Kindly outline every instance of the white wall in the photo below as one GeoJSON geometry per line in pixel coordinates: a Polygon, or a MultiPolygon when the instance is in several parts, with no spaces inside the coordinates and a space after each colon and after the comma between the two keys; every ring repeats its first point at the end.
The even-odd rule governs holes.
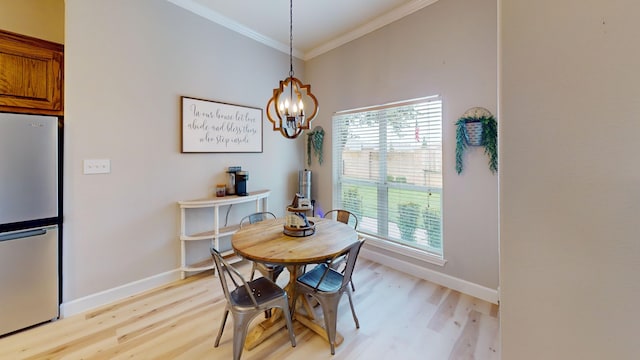
{"type": "MultiPolygon", "coordinates": [[[[272,131],[264,117],[264,152],[257,154],[180,154],[180,95],[264,108],[280,78],[288,74],[288,56],[228,30],[165,1],[149,0],[66,0],[65,188],[64,237],[64,301],[67,302],[176,269],[179,265],[179,213],[176,201],[211,196],[217,183],[226,181],[225,169],[232,165],[240,165],[249,172],[248,190],[272,189],[268,208],[281,215],[296,189],[297,173],[303,163],[301,141],[291,141],[272,131]],[[107,158],[111,160],[112,173],[104,175],[82,175],[82,160],[107,158]]],[[[234,206],[229,217],[231,222],[254,208],[234,206]]],[[[206,245],[197,256],[209,258],[206,245]]],[[[303,75],[304,69],[297,65],[297,70],[303,75]]]]}
{"type": "MultiPolygon", "coordinates": [[[[488,170],[488,159],[482,148],[471,148],[465,156],[464,171],[460,176],[455,171],[455,123],[469,107],[484,106],[495,114],[497,109],[497,20],[495,0],[441,0],[407,17],[307,62],[307,79],[320,103],[321,113],[312,126],[322,125],[326,132],[324,145],[325,163],[319,167],[315,159],[312,167],[314,196],[325,210],[331,206],[332,192],[331,157],[331,116],[336,111],[437,94],[443,97],[444,175],[444,253],[447,264],[443,267],[423,263],[419,265],[492,289],[498,288],[498,177],[488,170]]],[[[418,262],[405,257],[407,261],[418,262]]]]}
{"type": "Polygon", "coordinates": [[[640,49],[638,45],[640,2],[632,0],[592,1],[513,0],[501,2],[501,50],[500,143],[501,323],[503,359],[637,359],[639,353],[640,305],[640,218],[640,168],[638,164],[638,135],[640,131],[640,49]]]}

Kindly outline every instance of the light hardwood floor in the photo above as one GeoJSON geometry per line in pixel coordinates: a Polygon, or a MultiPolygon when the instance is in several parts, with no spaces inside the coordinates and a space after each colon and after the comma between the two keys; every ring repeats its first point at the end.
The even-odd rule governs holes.
{"type": "MultiPolygon", "coordinates": [[[[271,359],[384,359],[407,360],[479,359],[486,360],[498,359],[498,306],[408,275],[370,261],[360,258],[353,276],[356,288],[354,303],[361,327],[356,329],[349,310],[348,299],[344,295],[339,308],[338,330],[344,337],[344,342],[336,348],[336,354],[331,357],[328,342],[299,324],[293,325],[298,345],[292,349],[285,328],[251,351],[243,351],[242,360],[271,359]]],[[[121,301],[84,314],[77,315],[0,338],[0,359],[232,359],[232,321],[229,317],[219,348],[213,346],[224,308],[224,299],[218,279],[207,272],[121,301]]],[[[238,268],[247,274],[250,269],[249,264],[239,264],[238,268]]],[[[277,283],[285,283],[289,274],[283,273],[277,283]]]]}

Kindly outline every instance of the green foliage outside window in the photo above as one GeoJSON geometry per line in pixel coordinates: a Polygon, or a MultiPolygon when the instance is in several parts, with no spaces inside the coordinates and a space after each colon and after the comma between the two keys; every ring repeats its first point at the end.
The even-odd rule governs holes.
{"type": "Polygon", "coordinates": [[[441,213],[439,208],[431,207],[425,207],[423,213],[423,224],[425,229],[427,233],[427,240],[430,247],[437,248],[441,248],[441,213]]]}
{"type": "Polygon", "coordinates": [[[358,189],[354,187],[348,188],[344,191],[343,196],[343,208],[355,214],[357,218],[361,220],[363,216],[362,205],[362,198],[358,191],[358,189]]]}
{"type": "Polygon", "coordinates": [[[417,223],[418,217],[420,213],[420,206],[416,203],[411,202],[409,203],[404,203],[398,205],[399,216],[397,225],[398,225],[401,235],[402,240],[409,241],[415,241],[415,231],[417,227],[417,223]]]}

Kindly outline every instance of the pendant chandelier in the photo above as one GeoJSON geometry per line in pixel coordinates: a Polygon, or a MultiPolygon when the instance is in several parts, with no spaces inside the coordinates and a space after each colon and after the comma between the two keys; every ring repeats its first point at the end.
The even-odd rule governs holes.
{"type": "Polygon", "coordinates": [[[268,119],[273,125],[273,131],[279,131],[286,138],[293,139],[310,128],[310,122],[316,117],[318,110],[318,102],[315,96],[311,92],[311,85],[305,85],[298,79],[294,77],[293,64],[293,60],[292,9],[293,0],[290,0],[290,67],[289,76],[279,82],[279,87],[274,89],[272,98],[268,102],[266,111],[268,119]]]}

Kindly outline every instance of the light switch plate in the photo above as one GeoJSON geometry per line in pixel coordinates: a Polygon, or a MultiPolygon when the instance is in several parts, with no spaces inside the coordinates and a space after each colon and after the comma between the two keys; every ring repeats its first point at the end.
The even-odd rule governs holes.
{"type": "Polygon", "coordinates": [[[85,159],[83,163],[84,174],[103,174],[110,173],[110,159],[85,159]]]}

